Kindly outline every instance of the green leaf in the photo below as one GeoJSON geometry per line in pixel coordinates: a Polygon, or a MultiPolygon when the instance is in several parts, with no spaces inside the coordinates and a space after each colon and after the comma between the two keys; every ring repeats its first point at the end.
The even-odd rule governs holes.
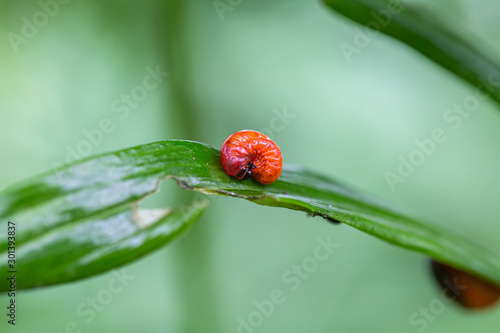
{"type": "MultiPolygon", "coordinates": [[[[156,248],[185,230],[199,215],[206,203],[178,212],[172,212],[159,221],[141,229],[133,214],[138,212],[133,206],[138,200],[155,191],[160,181],[172,177],[183,188],[210,194],[227,195],[246,199],[262,205],[287,208],[318,214],[347,224],[396,245],[424,253],[438,260],[500,284],[500,263],[497,257],[479,246],[451,232],[426,225],[400,215],[379,202],[357,193],[333,180],[298,167],[286,166],[279,180],[270,185],[263,185],[252,180],[239,181],[222,171],[218,149],[200,143],[174,140],[149,144],[86,159],[57,172],[50,172],[0,192],[0,216],[2,221],[11,220],[17,224],[17,240],[18,288],[27,288],[76,280],[99,273],[128,262],[156,248]]],[[[0,238],[5,249],[6,228],[2,228],[0,238]]],[[[0,270],[5,271],[5,261],[1,261],[0,270]]]]}
{"type": "Polygon", "coordinates": [[[325,0],[327,6],[342,15],[354,21],[370,28],[378,29],[382,32],[397,39],[410,46],[428,58],[481,90],[493,98],[500,105],[500,64],[472,41],[480,39],[463,30],[454,22],[443,20],[443,14],[426,11],[421,7],[409,4],[401,4],[401,1],[381,0],[325,0]]]}
{"type": "MultiPolygon", "coordinates": [[[[175,209],[143,209],[136,207],[139,200],[156,191],[160,180],[168,175],[153,169],[159,165],[148,164],[148,158],[154,157],[154,151],[137,149],[131,149],[126,151],[94,157],[77,163],[56,172],[50,172],[0,192],[0,219],[2,226],[0,233],[0,258],[0,272],[15,271],[17,290],[73,281],[104,272],[132,261],[156,249],[183,234],[200,215],[207,205],[207,200],[195,202],[191,205],[175,209]],[[15,267],[9,267],[7,260],[7,232],[8,220],[15,224],[15,267]]],[[[4,277],[0,283],[0,291],[7,291],[10,285],[4,277]]]]}

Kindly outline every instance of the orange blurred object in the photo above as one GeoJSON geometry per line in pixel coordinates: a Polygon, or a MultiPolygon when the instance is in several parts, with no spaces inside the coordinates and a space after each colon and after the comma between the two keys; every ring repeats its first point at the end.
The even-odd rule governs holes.
{"type": "Polygon", "coordinates": [[[444,290],[448,297],[453,299],[462,306],[469,309],[483,309],[495,305],[500,298],[500,287],[484,279],[442,263],[432,260],[431,263],[431,269],[434,276],[440,287],[444,290]]]}

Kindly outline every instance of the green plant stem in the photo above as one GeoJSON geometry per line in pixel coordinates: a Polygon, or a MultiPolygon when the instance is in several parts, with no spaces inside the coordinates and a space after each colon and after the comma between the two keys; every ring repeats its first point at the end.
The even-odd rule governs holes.
{"type": "MultiPolygon", "coordinates": [[[[183,332],[214,332],[219,331],[216,309],[217,298],[215,294],[215,275],[213,262],[210,250],[213,246],[210,235],[212,235],[209,224],[199,222],[190,232],[176,247],[176,271],[178,283],[183,288],[179,291],[181,304],[183,332]]],[[[197,140],[200,126],[197,120],[196,114],[202,111],[197,109],[191,87],[192,69],[189,62],[190,58],[190,50],[187,30],[189,26],[188,21],[188,12],[190,1],[182,0],[170,0],[165,3],[162,10],[165,29],[160,36],[162,45],[166,53],[170,75],[170,97],[174,110],[170,114],[169,120],[175,122],[177,136],[197,140]]],[[[178,198],[178,202],[186,200],[188,192],[178,198]]]]}

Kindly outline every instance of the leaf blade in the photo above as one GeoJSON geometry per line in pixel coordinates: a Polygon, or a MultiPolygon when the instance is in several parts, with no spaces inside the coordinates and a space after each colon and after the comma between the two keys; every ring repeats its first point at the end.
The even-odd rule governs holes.
{"type": "MultiPolygon", "coordinates": [[[[40,206],[47,205],[65,214],[41,227],[28,226],[28,231],[22,240],[19,251],[27,251],[30,242],[36,242],[33,229],[46,236],[53,230],[61,232],[66,228],[74,233],[79,224],[70,224],[67,219],[87,217],[87,223],[99,223],[89,234],[86,240],[96,242],[107,234],[103,231],[109,224],[107,218],[122,214],[132,214],[130,204],[155,191],[160,181],[172,177],[183,188],[210,194],[226,195],[246,199],[258,204],[291,209],[328,216],[395,245],[423,253],[440,261],[483,277],[500,285],[500,262],[497,256],[477,245],[449,231],[423,224],[400,215],[392,209],[333,180],[298,167],[286,166],[279,180],[270,185],[263,185],[251,179],[243,182],[227,175],[222,169],[218,150],[210,146],[190,141],[172,140],[148,144],[113,153],[101,155],[76,163],[58,172],[49,172],[23,184],[16,185],[0,193],[0,203],[11,201],[11,207],[0,214],[1,219],[11,218],[4,213],[15,209],[24,219],[29,218],[32,210],[39,214],[40,206]],[[67,203],[71,208],[68,213],[59,203],[53,204],[66,190],[68,194],[67,203]],[[90,204],[81,202],[82,193],[89,194],[92,188],[94,197],[90,204]],[[84,174],[81,178],[82,170],[107,174],[108,178],[103,175],[92,177],[84,174]],[[117,190],[122,191],[113,198],[108,197],[117,190]],[[49,193],[51,200],[40,200],[49,193]],[[66,177],[53,177],[61,176],[61,172],[66,173],[66,177]],[[111,183],[112,193],[106,186],[111,183]],[[25,205],[30,202],[39,204],[25,205]]],[[[95,257],[100,259],[121,258],[120,253],[127,244],[129,233],[125,227],[124,236],[117,239],[109,238],[102,241],[109,247],[94,253],[95,257]]],[[[57,273],[40,278],[36,285],[68,282],[57,273]]],[[[42,257],[57,258],[58,242],[50,241],[52,252],[41,252],[42,257]]],[[[197,218],[206,205],[192,210],[190,224],[197,218]]],[[[71,259],[81,259],[85,265],[93,256],[85,252],[88,256],[76,255],[71,259]]],[[[95,268],[87,270],[89,276],[103,271],[95,268]]],[[[39,269],[44,265],[30,263],[34,267],[39,269]]],[[[78,243],[74,250],[79,252],[82,246],[78,243]]],[[[78,264],[68,271],[77,272],[78,264]]],[[[29,272],[31,266],[27,265],[23,269],[29,272]]],[[[33,261],[40,263],[40,258],[34,257],[33,261]]],[[[128,258],[120,263],[128,262],[135,258],[128,258]]],[[[0,239],[5,240],[4,235],[0,235],[0,239]]],[[[54,211],[46,210],[50,215],[54,211]]],[[[32,273],[25,276],[37,276],[32,273]]]]}

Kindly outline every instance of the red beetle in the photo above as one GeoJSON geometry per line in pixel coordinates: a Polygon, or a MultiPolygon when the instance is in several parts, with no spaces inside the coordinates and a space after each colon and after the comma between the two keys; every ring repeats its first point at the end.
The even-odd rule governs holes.
{"type": "Polygon", "coordinates": [[[243,130],[233,134],[226,139],[221,148],[220,153],[222,166],[225,172],[241,180],[244,180],[252,177],[259,182],[264,184],[268,184],[272,183],[278,179],[282,170],[282,157],[280,149],[270,138],[263,134],[256,131],[248,130],[243,130]]]}

